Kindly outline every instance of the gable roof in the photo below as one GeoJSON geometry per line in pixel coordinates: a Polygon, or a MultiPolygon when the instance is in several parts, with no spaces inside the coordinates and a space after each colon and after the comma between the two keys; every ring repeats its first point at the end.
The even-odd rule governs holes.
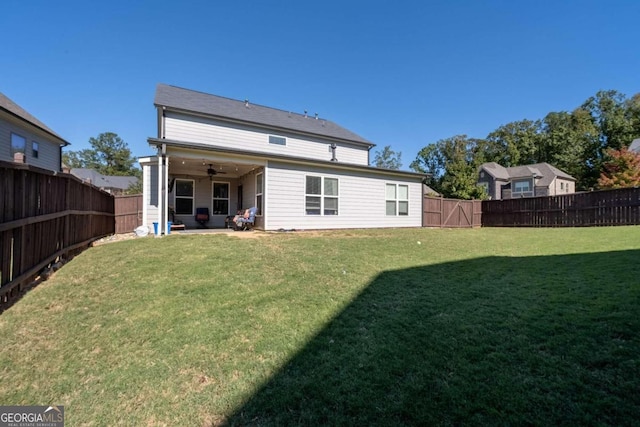
{"type": "Polygon", "coordinates": [[[337,139],[372,147],[376,145],[348,130],[328,120],[263,106],[210,94],[158,83],[154,103],[158,107],[162,107],[207,115],[215,118],[239,121],[247,123],[337,139]]]}
{"type": "Polygon", "coordinates": [[[638,138],[633,140],[629,147],[629,151],[633,151],[637,153],[640,153],[640,138],[638,138]]]}
{"type": "Polygon", "coordinates": [[[534,175],[539,179],[536,183],[537,186],[542,186],[546,187],[550,185],[554,178],[558,177],[568,180],[576,181],[575,178],[561,170],[545,162],[527,165],[510,167],[506,168],[494,162],[481,164],[480,169],[484,170],[496,179],[506,181],[519,178],[529,178],[534,175]]]}
{"type": "Polygon", "coordinates": [[[111,176],[103,175],[93,169],[81,168],[74,168],[70,170],[70,174],[71,174],[84,181],[88,181],[96,187],[105,188],[109,188],[125,190],[132,184],[138,181],[138,178],[134,176],[111,176]]]}
{"type": "Polygon", "coordinates": [[[71,144],[60,136],[36,118],[6,96],[0,92],[0,109],[1,109],[29,124],[30,124],[42,130],[57,139],[58,139],[60,144],[65,146],[71,144]]]}
{"type": "Polygon", "coordinates": [[[495,162],[491,162],[487,163],[483,163],[479,168],[484,170],[491,175],[494,179],[505,180],[505,181],[509,179],[509,174],[506,168],[502,166],[495,162]]]}

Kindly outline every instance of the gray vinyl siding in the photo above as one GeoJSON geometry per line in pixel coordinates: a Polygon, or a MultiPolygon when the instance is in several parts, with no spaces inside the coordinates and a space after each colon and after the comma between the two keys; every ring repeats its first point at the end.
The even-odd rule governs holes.
{"type": "Polygon", "coordinates": [[[380,174],[344,171],[319,167],[304,168],[282,163],[270,162],[267,173],[268,177],[265,192],[267,230],[288,229],[330,229],[353,228],[402,227],[420,227],[422,223],[422,185],[419,178],[405,180],[380,174]],[[308,174],[339,179],[339,214],[335,216],[305,215],[305,178],[308,174]],[[385,199],[387,183],[404,184],[409,185],[409,216],[386,216],[386,206],[385,199]]]}
{"type": "MultiPolygon", "coordinates": [[[[332,141],[308,136],[302,136],[294,133],[275,131],[261,128],[223,122],[210,119],[172,112],[166,112],[164,131],[165,139],[206,144],[243,150],[319,160],[331,160],[332,154],[330,147],[332,141]],[[269,135],[286,138],[286,145],[269,144],[269,135]]],[[[344,163],[363,165],[368,165],[368,150],[366,146],[346,143],[336,142],[336,157],[339,162],[344,163]]]]}
{"type": "Polygon", "coordinates": [[[7,161],[13,161],[11,154],[11,133],[17,134],[25,138],[26,142],[25,153],[25,163],[45,169],[56,171],[61,171],[60,144],[54,141],[51,136],[35,127],[29,126],[21,126],[22,122],[15,121],[3,114],[0,114],[0,160],[7,161]],[[38,158],[34,158],[32,154],[32,143],[36,141],[39,145],[39,153],[38,158]]]}

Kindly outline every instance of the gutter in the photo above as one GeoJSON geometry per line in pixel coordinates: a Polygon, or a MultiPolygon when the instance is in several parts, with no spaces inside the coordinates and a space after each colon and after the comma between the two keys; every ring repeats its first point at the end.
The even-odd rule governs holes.
{"type": "Polygon", "coordinates": [[[330,168],[348,170],[364,171],[372,173],[382,173],[390,175],[408,176],[425,179],[431,176],[432,174],[397,170],[378,168],[373,166],[343,163],[327,160],[320,160],[260,152],[235,149],[206,144],[154,138],[148,138],[148,143],[153,146],[160,147],[164,144],[168,147],[176,147],[228,154],[249,157],[258,157],[270,160],[275,160],[289,163],[325,166],[330,168]]]}

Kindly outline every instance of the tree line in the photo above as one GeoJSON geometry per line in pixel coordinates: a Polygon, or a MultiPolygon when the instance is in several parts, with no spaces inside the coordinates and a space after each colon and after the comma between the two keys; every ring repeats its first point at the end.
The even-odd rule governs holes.
{"type": "Polygon", "coordinates": [[[125,192],[127,194],[137,194],[142,193],[142,171],[135,166],[137,158],[133,156],[126,142],[115,133],[111,132],[103,132],[96,137],[92,137],[88,140],[92,148],[75,151],[70,151],[63,153],[62,160],[65,165],[70,168],[81,168],[92,169],[103,175],[110,176],[134,176],[138,178],[137,182],[131,185],[125,192]]]}
{"type": "Polygon", "coordinates": [[[577,190],[586,190],[605,185],[600,175],[609,173],[612,163],[630,165],[636,164],[633,159],[625,159],[630,154],[625,151],[634,138],[640,138],[640,93],[629,98],[615,90],[598,92],[572,111],[550,112],[543,119],[533,120],[526,119],[505,124],[499,127],[484,138],[472,138],[465,135],[455,135],[422,148],[410,166],[414,171],[431,174],[426,184],[446,197],[467,199],[484,197],[484,190],[476,185],[478,169],[482,163],[494,162],[507,167],[546,162],[575,177],[577,190]]]}

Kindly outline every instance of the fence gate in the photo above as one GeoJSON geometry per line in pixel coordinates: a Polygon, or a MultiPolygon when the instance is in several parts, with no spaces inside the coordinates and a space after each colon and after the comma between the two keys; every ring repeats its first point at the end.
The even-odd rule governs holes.
{"type": "Polygon", "coordinates": [[[128,233],[133,231],[142,224],[142,195],[129,195],[127,196],[117,196],[114,198],[115,220],[115,234],[128,233]]]}
{"type": "Polygon", "coordinates": [[[479,227],[481,224],[482,211],[481,206],[481,201],[477,200],[463,200],[425,197],[423,204],[423,227],[440,227],[463,228],[479,227]]]}

